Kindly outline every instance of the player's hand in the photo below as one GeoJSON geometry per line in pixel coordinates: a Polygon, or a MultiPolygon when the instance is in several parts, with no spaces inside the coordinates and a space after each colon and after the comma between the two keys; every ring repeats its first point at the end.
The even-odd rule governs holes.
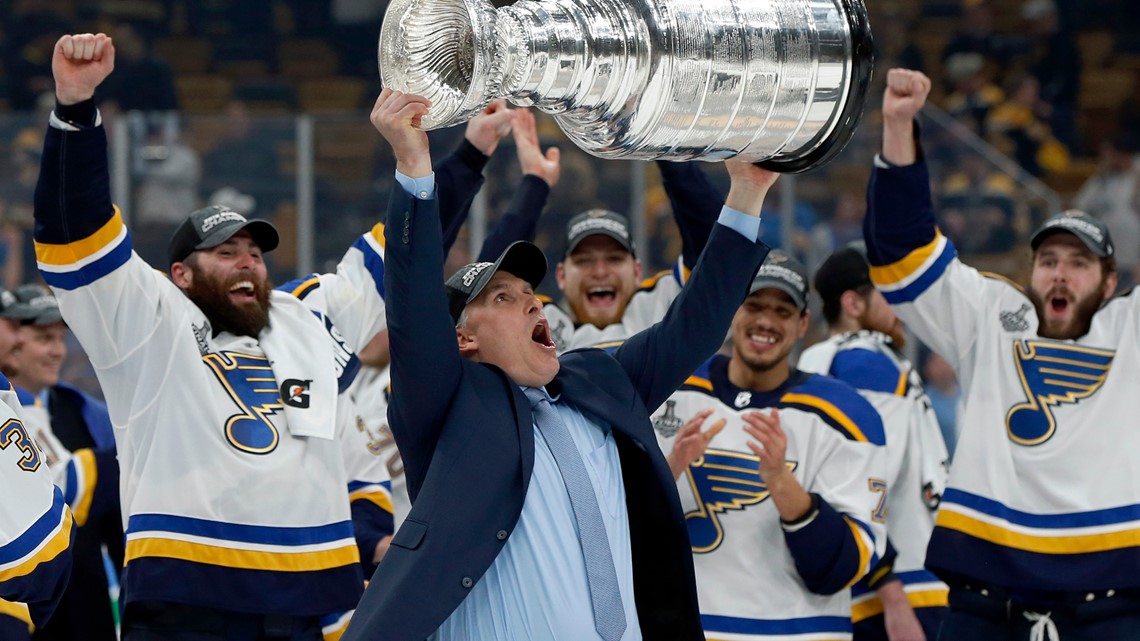
{"type": "Polygon", "coordinates": [[[392,147],[396,160],[396,170],[412,178],[421,178],[432,173],[430,150],[426,133],[420,127],[423,117],[427,114],[431,103],[427,99],[417,95],[404,93],[385,88],[380,94],[370,115],[371,122],[392,147]]]}
{"type": "Polygon", "coordinates": [[[536,120],[532,112],[527,109],[518,109],[512,125],[512,134],[516,144],[516,150],[521,172],[525,175],[534,175],[544,180],[551,189],[558,184],[560,176],[560,150],[556,147],[550,147],[544,154],[539,143],[536,120]]]}
{"type": "Polygon", "coordinates": [[[777,486],[792,476],[792,472],[786,464],[787,437],[781,426],[778,410],[774,408],[767,414],[757,411],[746,412],[741,416],[745,423],[743,429],[755,440],[748,441],[747,445],[760,460],[760,475],[767,485],[770,491],[775,491],[777,486]]]}
{"type": "Polygon", "coordinates": [[[468,122],[465,133],[465,137],[469,142],[486,156],[491,156],[497,148],[500,141],[511,132],[512,122],[516,115],[516,110],[508,108],[505,99],[496,99],[468,122]]]}
{"type": "Polygon", "coordinates": [[[917,113],[922,109],[931,90],[931,80],[921,72],[898,68],[888,70],[886,89],[884,93],[882,112],[885,126],[895,125],[911,127],[911,122],[917,113]]]}
{"type": "Polygon", "coordinates": [[[729,207],[750,215],[759,216],[766,196],[769,190],[778,178],[779,174],[759,167],[751,162],[733,159],[725,161],[725,165],[730,177],[730,189],[725,204],[729,207]]]}
{"type": "Polygon", "coordinates": [[[77,104],[93,97],[96,89],[114,69],[115,53],[112,39],[104,34],[90,34],[66,35],[58,40],[54,49],[52,61],[52,70],[55,81],[57,100],[63,105],[77,104]]]}
{"type": "Polygon", "coordinates": [[[927,641],[924,631],[913,609],[907,599],[901,581],[895,580],[877,589],[876,594],[884,606],[884,625],[889,641],[927,641]]]}
{"type": "Polygon", "coordinates": [[[671,451],[667,459],[671,470],[675,479],[679,478],[686,468],[703,455],[712,439],[723,430],[727,419],[721,418],[711,424],[707,430],[701,431],[702,424],[713,412],[712,408],[698,411],[676,434],[671,451]]]}

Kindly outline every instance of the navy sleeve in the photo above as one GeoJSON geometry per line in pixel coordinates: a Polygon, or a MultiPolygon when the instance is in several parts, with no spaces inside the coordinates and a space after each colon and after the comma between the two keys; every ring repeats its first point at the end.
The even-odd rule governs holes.
{"type": "Polygon", "coordinates": [[[812,498],[819,511],[811,522],[796,531],[784,531],[785,540],[794,560],[797,571],[811,592],[826,595],[834,594],[854,583],[860,572],[860,550],[849,522],[838,512],[817,494],[812,493],[812,498]]]}
{"type": "Polygon", "coordinates": [[[392,534],[394,530],[394,520],[393,515],[369,500],[358,500],[351,503],[351,519],[365,577],[372,577],[378,565],[373,563],[376,547],[381,539],[392,534]]]}
{"type": "Polygon", "coordinates": [[[550,186],[542,179],[533,175],[525,175],[512,200],[510,207],[490,230],[484,242],[479,255],[478,262],[494,262],[511,243],[520,240],[534,241],[538,219],[545,206],[550,193],[550,186]]]}
{"type": "MultiPolygon", "coordinates": [[[[867,210],[864,220],[864,236],[866,241],[868,260],[873,267],[890,265],[901,260],[913,251],[934,241],[937,233],[935,216],[928,169],[919,145],[917,162],[907,166],[890,166],[880,159],[876,159],[869,183],[867,197],[867,210]]],[[[917,145],[919,133],[916,125],[915,132],[917,145]]]]}
{"type": "Polygon", "coordinates": [[[718,219],[725,197],[712,183],[696,161],[681,163],[665,161],[656,161],[661,174],[663,185],[670,201],[672,210],[682,241],[683,264],[692,270],[708,241],[714,225],[718,219]]]}
{"type": "Polygon", "coordinates": [[[435,176],[445,257],[459,235],[460,230],[468,217],[471,205],[484,180],[482,173],[490,158],[464,139],[456,149],[435,167],[435,176]]]}

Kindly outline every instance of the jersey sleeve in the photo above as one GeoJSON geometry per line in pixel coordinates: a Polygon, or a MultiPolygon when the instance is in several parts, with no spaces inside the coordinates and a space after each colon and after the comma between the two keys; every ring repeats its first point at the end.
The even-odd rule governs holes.
{"type": "Polygon", "coordinates": [[[672,269],[660,272],[650,279],[646,279],[632,296],[622,317],[622,322],[626,329],[626,335],[630,336],[646,329],[664,318],[674,300],[678,295],[687,279],[689,271],[680,258],[672,269]]]}
{"type": "Polygon", "coordinates": [[[890,167],[878,159],[869,184],[868,211],[864,221],[864,230],[872,280],[905,323],[921,340],[946,358],[955,368],[971,355],[978,329],[992,291],[1012,285],[998,280],[987,278],[959,261],[953,244],[936,227],[927,166],[922,160],[910,166],[890,167]]]}
{"type": "Polygon", "coordinates": [[[27,604],[32,623],[40,627],[50,618],[66,586],[71,570],[71,543],[74,532],[73,519],[60,490],[54,486],[50,472],[41,452],[18,418],[6,407],[1,409],[7,417],[0,427],[0,485],[5,489],[0,504],[0,598],[27,604]]]}

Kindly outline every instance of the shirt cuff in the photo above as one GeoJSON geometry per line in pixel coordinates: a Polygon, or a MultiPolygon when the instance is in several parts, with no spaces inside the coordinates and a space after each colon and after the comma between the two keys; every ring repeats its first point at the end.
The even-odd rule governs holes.
{"type": "Polygon", "coordinates": [[[435,187],[434,172],[426,176],[414,179],[396,170],[395,175],[396,181],[410,194],[414,197],[421,200],[428,200],[434,198],[435,194],[435,187]]]}
{"type": "Polygon", "coordinates": [[[718,218],[719,223],[736,231],[751,241],[755,242],[759,241],[761,233],[761,219],[757,216],[752,216],[738,210],[732,208],[724,205],[718,218]]]}

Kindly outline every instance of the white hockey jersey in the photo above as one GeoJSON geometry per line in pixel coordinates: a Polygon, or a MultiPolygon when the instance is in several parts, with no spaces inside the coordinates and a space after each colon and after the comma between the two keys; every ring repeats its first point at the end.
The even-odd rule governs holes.
{"type": "Polygon", "coordinates": [[[660,321],[665,315],[670,306],[681,290],[689,272],[679,257],[673,269],[660,272],[653,277],[644,280],[633,294],[623,314],[621,321],[603,328],[587,323],[577,324],[571,314],[548,298],[540,297],[544,303],[543,311],[548,321],[552,338],[559,354],[575,349],[620,342],[660,321]]]}
{"type": "Polygon", "coordinates": [[[390,391],[390,369],[386,367],[382,369],[363,367],[349,391],[356,403],[361,419],[360,428],[367,438],[369,451],[381,460],[390,480],[387,485],[389,491],[394,520],[394,528],[398,529],[410,510],[411,505],[407,490],[402,460],[389,427],[387,414],[390,391]]]}
{"type": "Polygon", "coordinates": [[[684,471],[677,484],[691,540],[702,619],[707,639],[750,640],[851,639],[852,627],[850,587],[876,564],[885,547],[884,507],[886,494],[882,423],[872,407],[846,384],[824,377],[796,371],[781,388],[765,393],[736,388],[727,378],[728,357],[715,356],[696,373],[653,415],[653,424],[663,451],[668,455],[677,430],[700,409],[715,408],[706,425],[722,417],[729,423],[711,442],[705,454],[684,471]],[[788,438],[786,458],[801,486],[821,498],[819,515],[805,525],[785,528],[759,474],[759,460],[746,445],[750,437],[742,430],[744,412],[778,407],[782,427],[788,438]]]}
{"type": "Polygon", "coordinates": [[[955,367],[964,394],[959,414],[960,438],[928,553],[927,566],[942,576],[1024,592],[1135,588],[1140,586],[1140,468],[1134,463],[1140,448],[1140,432],[1132,421],[1140,412],[1140,387],[1130,369],[1140,356],[1140,297],[1132,292],[1110,300],[1094,315],[1089,333],[1073,341],[1040,338],[1033,303],[1018,286],[1000,277],[985,275],[958,261],[953,244],[935,228],[925,164],[874,170],[867,240],[872,278],[910,329],[955,367]]]}
{"type": "MultiPolygon", "coordinates": [[[[897,554],[891,571],[901,580],[912,607],[946,607],[948,588],[924,567],[926,548],[933,528],[935,511],[945,487],[948,470],[948,455],[936,417],[925,395],[921,380],[911,364],[894,350],[885,334],[866,330],[833,336],[806,349],[799,358],[797,367],[802,370],[832,376],[849,384],[874,406],[881,416],[886,437],[887,481],[887,533],[897,554]]],[[[883,605],[863,579],[853,589],[853,620],[857,622],[883,612],[883,605]]]]}
{"type": "Polygon", "coordinates": [[[36,244],[40,268],[97,372],[116,432],[127,545],[123,585],[126,600],[159,599],[265,614],[316,615],[352,609],[361,593],[362,579],[346,494],[349,479],[335,426],[314,426],[328,435],[301,436],[285,417],[312,410],[350,422],[337,402],[337,378],[350,354],[384,327],[381,233],[376,228],[351,248],[335,273],[319,277],[322,299],[302,302],[286,293],[272,292],[270,324],[259,340],[222,333],[214,336],[203,313],[172,283],[130,250],[130,237],[116,210],[95,235],[64,245],[36,244]],[[272,331],[277,345],[296,345],[298,356],[271,362],[262,347],[272,331]],[[334,345],[332,324],[345,335],[347,345],[334,345]]]}
{"type": "Polygon", "coordinates": [[[9,381],[0,374],[0,487],[4,488],[0,502],[0,600],[0,615],[17,619],[24,625],[43,624],[58,602],[71,571],[70,554],[73,520],[60,489],[54,486],[44,455],[24,425],[18,412],[20,405],[9,381]]]}

